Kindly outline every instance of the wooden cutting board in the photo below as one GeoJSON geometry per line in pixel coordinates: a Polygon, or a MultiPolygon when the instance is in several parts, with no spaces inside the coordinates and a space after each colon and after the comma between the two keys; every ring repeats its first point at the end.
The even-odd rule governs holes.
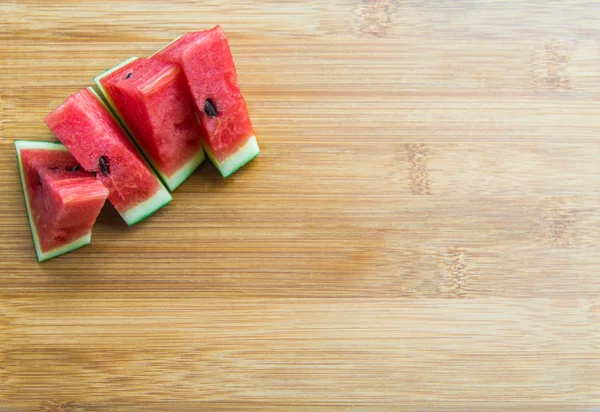
{"type": "Polygon", "coordinates": [[[313,411],[453,410],[596,410],[600,405],[600,74],[600,8],[595,1],[325,1],[300,3],[101,1],[8,1],[0,6],[0,411],[208,410],[313,411]],[[263,154],[227,181],[206,163],[175,192],[173,203],[142,223],[129,229],[110,206],[104,209],[95,228],[91,246],[41,264],[36,263],[20,187],[13,143],[14,139],[53,139],[42,118],[72,93],[90,84],[95,75],[132,55],[147,56],[183,32],[210,28],[218,22],[227,32],[263,154]]]}

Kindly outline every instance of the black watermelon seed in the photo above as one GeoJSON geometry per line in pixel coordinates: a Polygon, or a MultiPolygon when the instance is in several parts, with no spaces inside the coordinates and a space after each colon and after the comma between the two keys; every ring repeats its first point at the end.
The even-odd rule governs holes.
{"type": "Polygon", "coordinates": [[[38,185],[41,185],[41,178],[39,174],[39,171],[37,174],[37,181],[38,185]]]}
{"type": "Polygon", "coordinates": [[[218,113],[216,108],[213,103],[210,99],[205,100],[204,111],[208,117],[217,117],[218,113]]]}
{"type": "Polygon", "coordinates": [[[70,172],[74,172],[80,169],[80,166],[78,165],[73,166],[70,170],[70,172]]]}
{"type": "Polygon", "coordinates": [[[100,169],[105,176],[108,176],[110,172],[108,161],[106,158],[106,157],[103,156],[99,158],[99,165],[100,169]]]}
{"type": "Polygon", "coordinates": [[[126,75],[125,79],[129,79],[133,74],[134,73],[130,72],[126,75]]]}

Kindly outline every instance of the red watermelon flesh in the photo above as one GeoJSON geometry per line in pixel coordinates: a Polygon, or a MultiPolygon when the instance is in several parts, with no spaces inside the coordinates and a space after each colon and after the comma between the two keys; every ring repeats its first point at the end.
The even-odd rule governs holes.
{"type": "Polygon", "coordinates": [[[172,190],[185,180],[204,159],[204,155],[201,143],[202,129],[196,120],[193,103],[186,84],[185,79],[178,66],[153,59],[138,58],[96,77],[95,81],[109,102],[167,185],[172,190]]]}
{"type": "Polygon", "coordinates": [[[96,174],[97,178],[111,191],[107,198],[130,226],[151,214],[170,201],[171,197],[150,168],[145,162],[133,144],[97,96],[89,87],[72,95],[61,105],[45,118],[46,124],[73,155],[83,168],[96,174]]]}
{"type": "MultiPolygon", "coordinates": [[[[241,150],[254,135],[246,104],[239,87],[235,66],[226,36],[219,25],[210,30],[189,33],[179,38],[152,57],[160,60],[177,64],[182,68],[194,100],[195,106],[205,133],[204,144],[208,155],[218,167],[241,150]]],[[[248,159],[240,159],[242,165],[258,154],[258,146],[248,159]]]]}
{"type": "Polygon", "coordinates": [[[28,214],[39,260],[42,261],[77,248],[89,243],[92,227],[110,191],[90,173],[82,169],[71,154],[61,145],[57,143],[17,141],[16,146],[28,214]]]}

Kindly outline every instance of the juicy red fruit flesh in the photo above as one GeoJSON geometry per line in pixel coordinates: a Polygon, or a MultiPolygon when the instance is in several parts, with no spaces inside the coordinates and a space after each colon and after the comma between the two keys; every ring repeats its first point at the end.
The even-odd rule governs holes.
{"type": "Polygon", "coordinates": [[[202,150],[201,143],[202,128],[198,124],[194,115],[192,98],[188,91],[184,76],[178,66],[153,59],[145,59],[139,58],[100,79],[101,84],[139,144],[160,170],[167,176],[171,176],[202,150]]]}
{"type": "Polygon", "coordinates": [[[151,197],[161,188],[157,179],[145,163],[125,133],[94,94],[88,89],[83,89],[68,98],[65,102],[46,117],[45,121],[48,126],[79,162],[84,169],[95,173],[97,178],[110,190],[108,199],[121,214],[151,197]]]}
{"type": "Polygon", "coordinates": [[[236,70],[226,36],[219,25],[212,29],[207,31],[188,33],[156,54],[153,58],[177,64],[182,68],[193,97],[194,103],[204,131],[204,142],[207,148],[217,161],[223,161],[233,154],[245,144],[250,136],[254,135],[246,104],[238,85],[236,70]],[[216,117],[211,109],[206,110],[207,100],[217,113],[216,117]]]}
{"type": "Polygon", "coordinates": [[[24,176],[24,182],[29,201],[31,217],[37,232],[41,251],[46,252],[70,243],[84,236],[89,233],[108,195],[108,190],[89,173],[81,169],[71,154],[65,151],[36,149],[22,149],[20,153],[24,176]]]}

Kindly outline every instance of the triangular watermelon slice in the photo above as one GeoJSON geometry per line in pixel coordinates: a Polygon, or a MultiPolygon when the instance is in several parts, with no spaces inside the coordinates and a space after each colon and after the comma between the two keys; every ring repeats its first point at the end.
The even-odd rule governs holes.
{"type": "Polygon", "coordinates": [[[181,69],[176,65],[155,60],[133,57],[95,78],[94,81],[120,120],[169,189],[173,191],[201,164],[205,157],[201,142],[202,129],[198,123],[194,111],[194,106],[181,69]]]}
{"type": "Polygon", "coordinates": [[[172,200],[171,195],[158,178],[104,104],[90,87],[71,95],[68,99],[45,118],[46,124],[73,155],[83,168],[93,173],[110,191],[109,200],[128,225],[132,225],[152,214],[172,200]]]}
{"type": "Polygon", "coordinates": [[[237,74],[227,39],[220,25],[210,30],[189,33],[180,37],[155,54],[150,58],[180,65],[195,103],[196,111],[204,130],[203,145],[208,156],[224,177],[229,176],[260,153],[245,102],[238,85],[237,74]]]}
{"type": "Polygon", "coordinates": [[[16,152],[27,213],[37,256],[40,262],[74,250],[90,243],[92,227],[109,193],[108,189],[90,173],[82,169],[73,157],[62,144],[36,141],[15,141],[16,152]]]}

